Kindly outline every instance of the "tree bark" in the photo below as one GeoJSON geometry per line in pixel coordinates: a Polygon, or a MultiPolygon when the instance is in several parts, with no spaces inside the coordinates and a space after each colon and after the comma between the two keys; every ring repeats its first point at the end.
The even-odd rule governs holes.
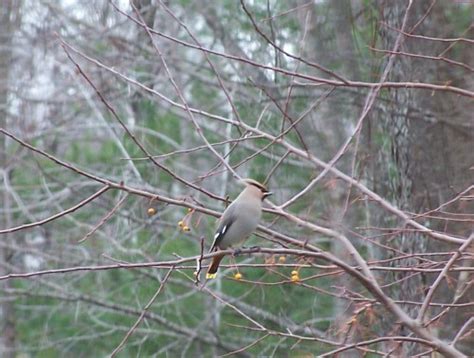
{"type": "MultiPolygon", "coordinates": [[[[389,90],[382,106],[383,114],[377,123],[372,123],[371,137],[382,136],[382,146],[373,146],[372,158],[376,159],[372,179],[375,191],[390,200],[406,213],[423,213],[438,207],[472,184],[469,174],[469,168],[472,164],[473,130],[465,130],[473,113],[468,101],[461,107],[459,102],[465,101],[454,96],[409,90],[389,90]]],[[[459,84],[463,79],[456,76],[457,72],[439,62],[429,62],[398,55],[388,81],[412,81],[423,80],[428,82],[453,81],[459,84]]],[[[416,232],[404,231],[384,238],[381,243],[392,247],[400,252],[378,251],[379,258],[385,259],[403,254],[448,251],[456,248],[431,240],[416,232]]],[[[399,272],[391,275],[387,274],[383,279],[387,283],[400,282],[389,286],[390,294],[395,300],[422,302],[435,276],[399,272]]],[[[394,29],[400,29],[408,2],[396,1],[385,1],[381,15],[383,23],[388,25],[381,28],[382,41],[385,49],[390,49],[398,33],[394,29]]],[[[415,31],[433,36],[446,37],[450,30],[449,25],[441,27],[439,17],[449,13],[445,7],[450,5],[442,3],[437,5],[415,31]]],[[[453,309],[451,314],[446,315],[432,330],[442,337],[451,341],[453,332],[457,332],[467,316],[459,309],[453,309]]],[[[434,54],[442,52],[432,43],[427,44],[425,40],[405,38],[402,51],[413,53],[434,54]]],[[[467,238],[470,230],[466,224],[449,224],[450,228],[444,227],[446,222],[431,219],[429,225],[434,229],[460,235],[467,238]]],[[[409,30],[422,18],[431,3],[414,1],[408,24],[409,30]]],[[[394,225],[393,219],[382,214],[373,212],[377,226],[386,228],[394,225]]],[[[393,354],[408,356],[420,353],[413,345],[406,344],[393,354]]],[[[448,291],[440,288],[433,299],[438,302],[452,302],[455,297],[445,295],[448,291]]],[[[395,262],[402,267],[418,266],[422,263],[417,257],[395,262]]],[[[420,307],[416,305],[403,305],[412,318],[416,318],[420,307]]],[[[461,213],[469,213],[467,205],[460,202],[449,209],[461,213]]],[[[385,330],[393,332],[393,323],[387,319],[385,330]]],[[[429,309],[430,318],[442,310],[429,309]]],[[[472,350],[464,346],[464,353],[473,354],[472,350]]],[[[409,332],[403,327],[399,327],[401,335],[409,332]]],[[[396,226],[403,227],[403,223],[396,223],[396,226]]]]}
{"type": "MultiPolygon", "coordinates": [[[[0,3],[0,127],[7,127],[8,123],[9,75],[11,70],[12,56],[12,40],[15,29],[15,25],[18,14],[18,3],[13,0],[5,0],[0,3]]],[[[0,356],[7,358],[14,358],[16,350],[16,329],[15,310],[13,301],[7,297],[1,300],[0,307],[0,356]]],[[[0,227],[5,228],[10,227],[12,223],[11,213],[10,215],[11,199],[4,185],[4,189],[1,194],[1,200],[5,214],[0,216],[0,227]]],[[[4,176],[0,180],[4,181],[9,175],[7,152],[7,145],[5,136],[0,136],[0,167],[2,170],[0,173],[4,176]]],[[[3,246],[0,250],[0,275],[6,274],[11,260],[12,253],[7,246],[3,246]]],[[[7,289],[12,287],[12,281],[5,281],[0,285],[7,289]]],[[[8,244],[11,239],[11,235],[3,235],[1,240],[8,244]]]]}

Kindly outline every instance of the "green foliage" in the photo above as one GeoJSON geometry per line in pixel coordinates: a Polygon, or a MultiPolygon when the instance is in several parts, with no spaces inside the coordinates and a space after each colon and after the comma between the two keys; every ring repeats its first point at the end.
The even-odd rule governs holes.
{"type": "MultiPolygon", "coordinates": [[[[93,6],[72,2],[70,17],[64,4],[47,10],[42,2],[31,2],[31,7],[60,15],[59,28],[71,26],[72,42],[82,53],[100,60],[115,71],[151,87],[168,98],[164,100],[82,57],[80,64],[135,137],[152,156],[170,155],[156,159],[173,171],[174,177],[152,163],[94,92],[68,62],[60,63],[63,53],[48,56],[52,67],[42,60],[19,81],[10,73],[7,80],[29,83],[27,89],[15,89],[7,97],[13,104],[11,113],[22,120],[5,124],[23,133],[31,144],[93,175],[158,195],[155,200],[115,188],[78,210],[39,227],[7,234],[0,252],[1,275],[82,266],[78,271],[11,280],[0,291],[0,300],[14,301],[16,338],[22,354],[40,357],[106,357],[118,346],[160,286],[169,268],[143,267],[90,270],[83,267],[173,260],[200,254],[200,238],[205,238],[205,251],[212,241],[216,219],[206,213],[189,215],[185,208],[160,201],[160,195],[211,209],[222,208],[223,203],[178,181],[177,176],[220,196],[224,168],[214,154],[205,147],[201,134],[211,143],[239,138],[248,133],[202,114],[206,112],[236,119],[215,74],[201,51],[155,34],[152,39],[165,56],[171,73],[190,107],[204,112],[194,114],[203,131],[198,133],[187,112],[170,102],[183,104],[170,82],[168,74],[143,28],[111,7],[96,11],[93,6]],[[56,86],[56,77],[64,80],[64,93],[54,86],[55,96],[34,109],[48,114],[29,122],[26,98],[36,93],[38,84],[29,85],[43,66],[52,72],[44,76],[56,86]],[[43,258],[37,266],[26,263],[28,255],[43,258]],[[185,232],[177,225],[185,216],[191,231],[185,232]],[[94,120],[98,110],[108,123],[94,120]],[[132,171],[127,156],[131,157],[139,175],[132,171]],[[147,217],[148,207],[156,208],[157,213],[147,217]],[[119,207],[115,207],[123,194],[129,195],[119,207]],[[76,242],[90,232],[88,242],[76,242]],[[34,243],[36,233],[45,240],[34,243]],[[81,13],[81,20],[74,19],[74,13],[81,13]]],[[[176,267],[155,302],[148,309],[148,315],[132,333],[120,356],[130,357],[216,356],[228,352],[203,341],[208,338],[239,349],[264,336],[239,310],[264,325],[273,334],[245,350],[250,356],[312,357],[328,350],[322,343],[283,336],[298,325],[297,333],[312,338],[304,328],[314,328],[332,337],[340,311],[335,299],[350,300],[355,283],[341,294],[339,276],[318,276],[324,270],[317,267],[240,267],[241,279],[235,278],[236,268],[221,268],[218,280],[196,286],[193,275],[195,259],[176,267]],[[292,271],[297,269],[299,280],[291,281],[292,271]]],[[[173,15],[185,23],[199,41],[198,45],[163,6],[142,0],[141,16],[154,9],[153,30],[225,55],[208,54],[231,97],[242,121],[275,136],[290,125],[278,105],[296,120],[329,86],[306,79],[273,73],[263,67],[270,65],[331,80],[335,78],[281,54],[275,60],[275,50],[255,29],[239,1],[201,2],[182,0],[167,3],[173,15]],[[221,24],[209,22],[201,8],[205,4],[221,24]],[[245,62],[245,57],[262,65],[258,66],[245,62]],[[262,88],[276,97],[271,99],[262,88]]],[[[387,56],[370,51],[369,46],[382,48],[381,5],[375,1],[348,2],[352,33],[339,35],[334,17],[346,14],[331,1],[306,2],[296,6],[292,1],[244,1],[260,30],[280,46],[341,73],[349,80],[371,80],[380,74],[379,68],[387,56]],[[349,40],[356,58],[340,56],[349,40]],[[314,10],[307,24],[303,18],[305,6],[314,10]],[[360,70],[352,72],[351,65],[356,64],[360,70]]],[[[0,209],[7,225],[20,225],[56,215],[84,200],[102,184],[6,140],[0,149],[9,182],[0,177],[2,193],[10,196],[12,203],[0,209]]],[[[284,162],[279,162],[288,148],[261,138],[239,142],[227,159],[239,174],[266,181],[279,204],[301,191],[322,171],[314,162],[290,153],[284,162]]],[[[300,199],[285,210],[301,218],[357,237],[368,225],[366,206],[374,203],[355,188],[336,180],[329,173],[300,199]],[[340,224],[332,215],[346,208],[340,224]]],[[[313,156],[329,161],[347,136],[360,112],[367,88],[339,87],[297,126],[313,156]]],[[[392,151],[393,142],[377,114],[394,104],[393,89],[381,88],[371,116],[371,144],[374,162],[392,151]]],[[[283,217],[266,212],[262,221],[272,229],[315,244],[322,250],[335,252],[334,241],[318,242],[326,238],[283,217]]],[[[464,5],[448,6],[442,3],[443,33],[449,30],[454,38],[471,26],[472,10],[464,5]]],[[[387,162],[374,179],[391,189],[384,199],[391,200],[401,173],[394,162],[387,162]]],[[[362,181],[367,179],[356,154],[356,171],[351,166],[353,145],[334,166],[362,181]]],[[[273,264],[270,257],[256,256],[236,256],[236,263],[273,264]]],[[[20,57],[34,31],[23,29],[15,39],[23,48],[12,52],[20,57]]],[[[283,137],[290,144],[306,150],[294,128],[283,137]]],[[[467,56],[462,42],[451,45],[449,57],[467,56]]],[[[226,194],[234,199],[240,190],[229,174],[226,194]]],[[[253,237],[245,245],[279,246],[272,241],[253,237]]],[[[362,257],[373,259],[373,248],[364,242],[358,249],[362,257]]],[[[384,227],[401,227],[397,218],[387,214],[384,227]]],[[[307,258],[286,257],[287,264],[305,265],[307,258]]],[[[356,287],[361,302],[373,298],[364,288],[356,287]]],[[[33,57],[56,46],[32,47],[33,57]]],[[[42,44],[45,31],[59,25],[37,26],[42,44]]],[[[223,155],[233,144],[214,147],[223,155]]],[[[366,143],[361,135],[357,155],[366,143]]],[[[233,260],[228,256],[223,263],[232,266],[233,260]]],[[[431,165],[444,167],[444,160],[431,165]]],[[[400,255],[408,250],[395,248],[400,255]]],[[[132,18],[139,16],[129,8],[132,18]]]]}

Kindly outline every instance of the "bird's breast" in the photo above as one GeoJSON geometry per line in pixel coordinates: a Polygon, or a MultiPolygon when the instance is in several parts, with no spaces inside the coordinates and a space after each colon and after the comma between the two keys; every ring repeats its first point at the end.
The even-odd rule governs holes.
{"type": "Polygon", "coordinates": [[[220,245],[219,245],[221,249],[225,249],[229,247],[235,247],[241,245],[256,229],[259,224],[262,214],[260,205],[256,205],[246,204],[244,203],[235,209],[239,214],[235,221],[228,230],[225,235],[223,240],[220,245]]]}

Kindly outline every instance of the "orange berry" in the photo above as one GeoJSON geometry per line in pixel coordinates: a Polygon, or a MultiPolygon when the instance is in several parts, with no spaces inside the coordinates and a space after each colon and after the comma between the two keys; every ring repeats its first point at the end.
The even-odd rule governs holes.
{"type": "Polygon", "coordinates": [[[156,214],[156,209],[151,207],[149,209],[148,207],[147,214],[150,216],[152,216],[156,214]]]}
{"type": "Polygon", "coordinates": [[[240,280],[242,278],[242,274],[239,272],[235,274],[234,277],[236,280],[240,280]]]}
{"type": "Polygon", "coordinates": [[[280,256],[279,259],[280,264],[281,263],[285,263],[286,259],[286,257],[284,256],[280,256]]]}
{"type": "Polygon", "coordinates": [[[293,270],[291,273],[292,276],[299,275],[299,272],[297,270],[293,270]]]}
{"type": "Polygon", "coordinates": [[[183,221],[182,220],[178,222],[178,224],[180,227],[184,227],[185,225],[183,221]]]}
{"type": "Polygon", "coordinates": [[[299,282],[300,280],[300,279],[299,275],[292,275],[291,277],[291,281],[294,282],[299,282]]]}
{"type": "Polygon", "coordinates": [[[190,228],[189,227],[185,225],[185,226],[182,227],[182,230],[186,232],[189,232],[190,230],[190,228]]]}

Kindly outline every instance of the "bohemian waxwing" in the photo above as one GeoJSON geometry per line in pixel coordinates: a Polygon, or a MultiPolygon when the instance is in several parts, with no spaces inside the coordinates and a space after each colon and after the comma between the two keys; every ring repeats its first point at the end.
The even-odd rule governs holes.
{"type": "MultiPolygon", "coordinates": [[[[245,184],[245,188],[240,194],[224,212],[219,221],[215,236],[210,251],[211,252],[217,249],[224,250],[233,247],[239,247],[255,231],[260,221],[262,213],[262,204],[263,200],[272,194],[265,186],[252,179],[244,179],[241,181],[245,184]]],[[[215,278],[220,263],[224,255],[213,256],[213,258],[206,275],[206,278],[215,278]]]]}

